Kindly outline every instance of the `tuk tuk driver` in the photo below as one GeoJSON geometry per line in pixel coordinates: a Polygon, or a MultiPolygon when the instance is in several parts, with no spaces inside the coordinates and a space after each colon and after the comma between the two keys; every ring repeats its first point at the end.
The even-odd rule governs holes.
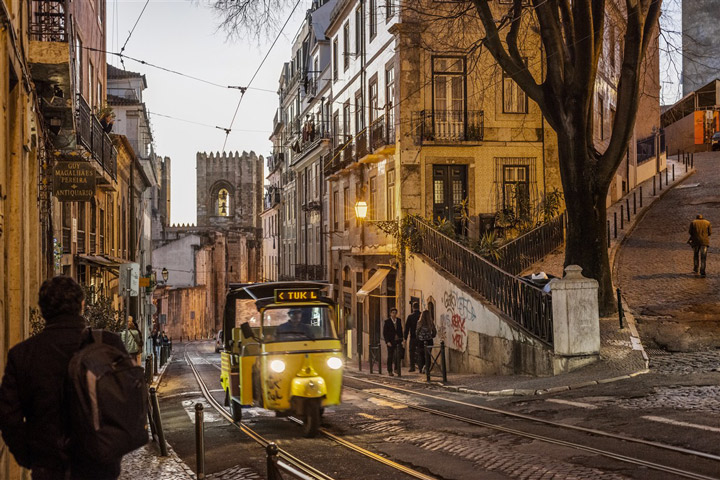
{"type": "Polygon", "coordinates": [[[302,322],[302,309],[298,308],[293,308],[288,311],[289,320],[278,326],[276,330],[276,336],[289,335],[301,335],[307,338],[313,338],[309,325],[302,322]]]}

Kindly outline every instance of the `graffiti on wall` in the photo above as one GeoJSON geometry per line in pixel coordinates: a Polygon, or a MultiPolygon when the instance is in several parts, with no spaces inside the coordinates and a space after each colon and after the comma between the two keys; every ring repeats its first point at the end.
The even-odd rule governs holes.
{"type": "Polygon", "coordinates": [[[440,322],[439,335],[449,348],[464,352],[467,345],[467,333],[470,326],[477,318],[472,300],[461,293],[449,290],[444,292],[442,299],[442,305],[444,312],[440,314],[440,322]]]}

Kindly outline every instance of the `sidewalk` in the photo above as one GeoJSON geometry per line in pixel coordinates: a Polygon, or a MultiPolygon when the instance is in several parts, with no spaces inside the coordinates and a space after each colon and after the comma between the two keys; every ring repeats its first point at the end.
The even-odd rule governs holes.
{"type": "MultiPolygon", "coordinates": [[[[539,395],[569,390],[627,379],[648,372],[649,360],[640,340],[633,314],[626,307],[624,328],[620,328],[618,315],[600,318],[601,349],[599,362],[569,373],[550,377],[537,377],[517,375],[489,376],[485,375],[448,373],[448,384],[442,385],[439,369],[433,372],[431,383],[449,390],[482,395],[539,395]]],[[[621,199],[609,207],[607,216],[610,221],[610,266],[615,270],[615,261],[619,250],[636,226],[648,212],[651,206],[683,181],[696,172],[675,159],[667,159],[668,183],[662,171],[662,190],[656,173],[655,178],[655,192],[653,196],[653,178],[647,180],[629,192],[621,199]],[[617,236],[615,236],[614,220],[617,215],[617,236]],[[642,208],[640,204],[640,191],[642,187],[642,208]],[[624,220],[619,220],[622,211],[624,220]],[[628,221],[628,203],[630,213],[628,221]],[[673,164],[675,173],[673,180],[673,164]]],[[[527,269],[525,273],[542,271],[557,276],[563,275],[564,249],[562,248],[527,269]]],[[[427,384],[425,375],[403,371],[401,377],[389,377],[383,363],[383,381],[408,382],[427,384]]],[[[373,378],[381,378],[377,373],[370,375],[368,363],[363,364],[362,372],[358,372],[357,362],[349,361],[347,371],[373,378]]]]}

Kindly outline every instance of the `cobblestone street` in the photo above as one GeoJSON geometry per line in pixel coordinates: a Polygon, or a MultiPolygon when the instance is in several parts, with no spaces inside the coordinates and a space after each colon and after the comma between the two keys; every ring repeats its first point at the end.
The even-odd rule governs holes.
{"type": "Polygon", "coordinates": [[[695,167],[698,172],[670,191],[653,205],[628,237],[618,253],[616,264],[616,280],[627,302],[635,314],[643,343],[670,351],[693,351],[720,347],[720,305],[717,301],[717,292],[720,285],[720,250],[717,245],[716,235],[712,236],[707,261],[708,278],[701,278],[692,272],[692,250],[687,244],[689,223],[700,212],[718,229],[720,224],[720,213],[717,208],[719,203],[720,171],[716,168],[720,158],[719,152],[695,153],[695,167]]]}

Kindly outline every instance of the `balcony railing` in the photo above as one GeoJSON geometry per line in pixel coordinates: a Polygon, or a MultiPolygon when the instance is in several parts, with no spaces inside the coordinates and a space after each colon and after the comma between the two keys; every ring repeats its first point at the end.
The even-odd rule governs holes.
{"type": "Polygon", "coordinates": [[[86,235],[85,231],[79,230],[77,232],[77,252],[78,254],[82,254],[86,253],[85,245],[85,241],[86,235]]]}
{"type": "Polygon", "coordinates": [[[391,118],[389,123],[386,124],[386,115],[382,115],[373,122],[370,128],[370,149],[374,151],[387,145],[395,145],[395,136],[394,123],[391,118]]]}
{"type": "Polygon", "coordinates": [[[368,154],[368,148],[367,141],[368,137],[366,131],[358,134],[355,138],[355,153],[356,161],[359,161],[368,154]]]}
{"type": "Polygon", "coordinates": [[[419,142],[429,141],[444,142],[473,141],[482,141],[484,133],[484,111],[459,110],[436,110],[415,112],[414,116],[415,122],[419,124],[417,130],[419,134],[419,142]]]}
{"type": "Polygon", "coordinates": [[[346,166],[353,162],[354,158],[353,157],[353,153],[354,147],[351,136],[346,142],[344,146],[344,150],[342,152],[342,158],[341,167],[346,166]]]}
{"type": "Polygon", "coordinates": [[[652,135],[641,140],[637,141],[637,165],[645,162],[656,157],[656,136],[652,135]]]}
{"type": "Polygon", "coordinates": [[[564,242],[564,230],[565,214],[559,216],[504,245],[500,248],[501,258],[495,263],[502,269],[514,275],[518,275],[534,263],[540,260],[561,246],[564,242]]]}
{"type": "Polygon", "coordinates": [[[67,42],[68,38],[66,25],[67,19],[65,7],[65,0],[32,0],[31,5],[31,14],[29,32],[32,40],[50,42],[67,42]]]}
{"type": "Polygon", "coordinates": [[[267,161],[267,165],[269,173],[274,172],[284,161],[284,153],[279,151],[274,151],[272,155],[268,156],[267,161]]]}
{"type": "Polygon", "coordinates": [[[112,143],[111,139],[105,132],[99,121],[92,113],[90,108],[81,95],[77,95],[77,141],[89,151],[97,163],[115,180],[117,172],[117,152],[112,143]]]}
{"type": "Polygon", "coordinates": [[[280,191],[272,191],[274,192],[269,192],[265,194],[264,201],[264,205],[265,209],[270,209],[279,204],[280,202],[280,191]]]}
{"type": "Polygon", "coordinates": [[[479,255],[442,234],[418,218],[410,217],[420,239],[416,247],[419,253],[433,261],[440,267],[455,277],[469,288],[482,296],[520,326],[540,339],[552,345],[553,341],[552,295],[521,280],[488,261],[479,255]]]}

